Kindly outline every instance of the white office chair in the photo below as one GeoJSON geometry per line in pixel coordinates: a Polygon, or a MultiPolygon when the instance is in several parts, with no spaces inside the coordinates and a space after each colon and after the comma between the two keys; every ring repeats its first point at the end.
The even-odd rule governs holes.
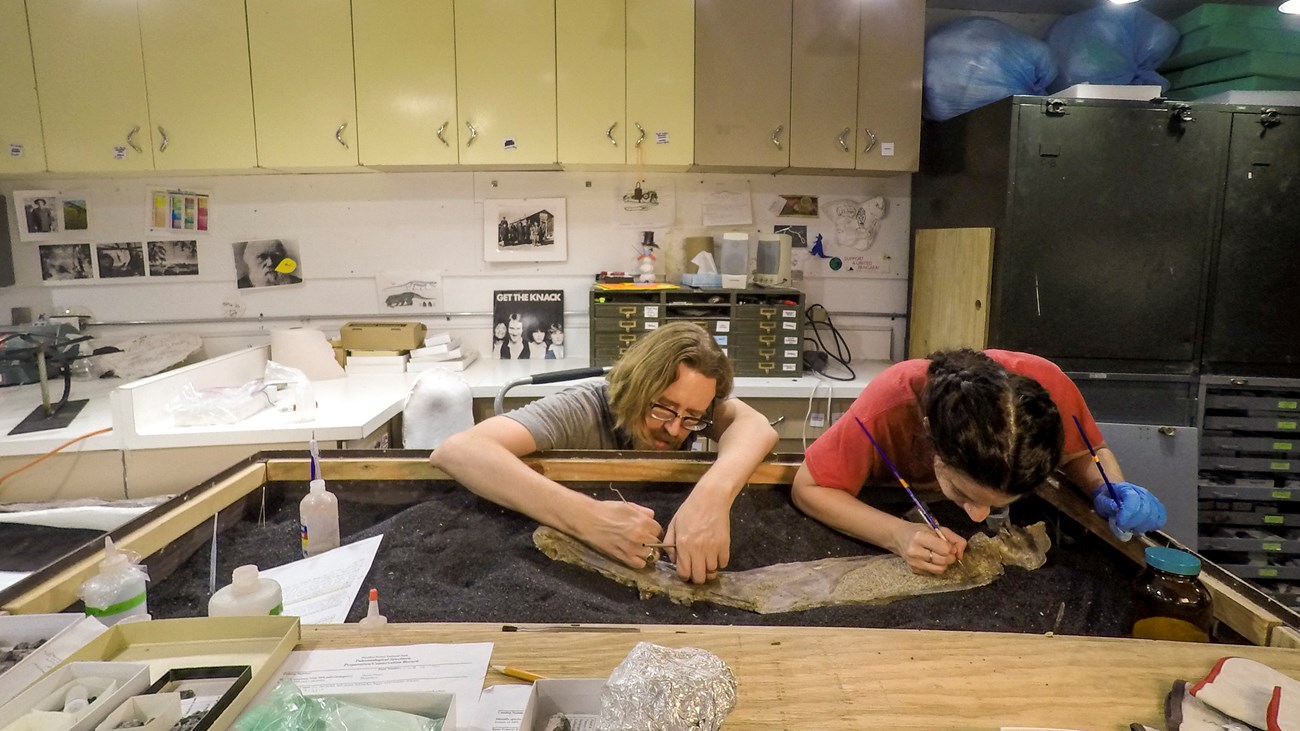
{"type": "Polygon", "coordinates": [[[402,439],[403,449],[435,449],[447,438],[474,425],[471,391],[467,383],[454,373],[436,369],[431,369],[421,374],[409,390],[403,409],[402,439]]]}

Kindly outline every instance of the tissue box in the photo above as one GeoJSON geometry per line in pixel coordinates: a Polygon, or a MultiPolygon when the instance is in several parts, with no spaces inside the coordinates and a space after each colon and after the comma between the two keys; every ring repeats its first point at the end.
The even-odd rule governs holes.
{"type": "Polygon", "coordinates": [[[700,288],[722,288],[722,275],[715,273],[695,273],[693,274],[687,273],[682,275],[681,283],[685,286],[700,288]]]}
{"type": "Polygon", "coordinates": [[[69,731],[91,731],[125,700],[146,690],[149,682],[149,665],[145,663],[113,662],[72,662],[57,669],[0,707],[0,730],[17,723],[30,729],[65,729],[69,731]],[[73,684],[84,683],[94,700],[81,713],[66,713],[62,711],[66,694],[73,684]]]}
{"type": "Polygon", "coordinates": [[[562,713],[569,717],[580,716],[592,717],[593,721],[588,727],[576,722],[575,728],[595,727],[594,719],[600,714],[600,694],[606,682],[606,678],[582,678],[578,679],[541,679],[534,682],[532,691],[525,709],[519,731],[544,731],[547,722],[555,713],[562,713]]]}

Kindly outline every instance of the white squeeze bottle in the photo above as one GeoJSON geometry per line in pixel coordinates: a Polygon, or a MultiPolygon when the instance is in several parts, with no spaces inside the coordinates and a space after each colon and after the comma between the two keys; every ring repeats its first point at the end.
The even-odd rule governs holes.
{"type": "Polygon", "coordinates": [[[325,481],[319,478],[311,480],[309,492],[300,503],[301,542],[304,556],[313,556],[340,546],[340,535],[337,498],[325,489],[325,481]]]}
{"type": "Polygon", "coordinates": [[[105,537],[105,558],[100,564],[99,573],[86,580],[79,589],[79,595],[85,606],[86,615],[95,617],[105,625],[112,625],[130,616],[147,614],[147,604],[146,589],[147,573],[145,568],[138,564],[139,557],[132,552],[116,550],[111,538],[105,537]]]}
{"type": "Polygon", "coordinates": [[[280,615],[283,609],[282,589],[277,581],[267,578],[260,578],[257,565],[243,565],[234,569],[231,584],[220,589],[211,597],[208,607],[209,616],[255,616],[280,615]]]}

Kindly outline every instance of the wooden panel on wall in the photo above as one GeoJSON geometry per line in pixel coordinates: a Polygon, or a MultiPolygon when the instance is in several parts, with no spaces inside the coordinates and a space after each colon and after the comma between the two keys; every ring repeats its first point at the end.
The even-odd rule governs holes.
{"type": "Polygon", "coordinates": [[[908,345],[908,358],[924,357],[937,350],[959,347],[983,348],[987,342],[988,310],[994,231],[988,228],[922,229],[916,231],[908,345]]]}

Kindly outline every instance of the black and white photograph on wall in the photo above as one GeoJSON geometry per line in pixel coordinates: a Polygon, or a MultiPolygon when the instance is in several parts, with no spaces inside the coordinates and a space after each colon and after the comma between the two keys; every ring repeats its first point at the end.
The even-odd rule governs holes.
{"type": "Polygon", "coordinates": [[[296,244],[282,239],[233,242],[232,249],[236,272],[236,284],[239,289],[260,288],[298,284],[304,281],[296,244]]]}
{"type": "Polygon", "coordinates": [[[38,247],[43,281],[60,281],[90,279],[94,276],[90,243],[81,243],[77,244],[43,244],[38,247]]]}
{"type": "Polygon", "coordinates": [[[484,261],[515,262],[567,261],[567,248],[565,198],[548,199],[497,199],[484,201],[484,261]]]}
{"type": "Polygon", "coordinates": [[[146,272],[145,267],[144,248],[142,242],[123,242],[121,243],[95,244],[95,250],[98,267],[98,277],[105,278],[145,277],[146,272]]]}
{"type": "Polygon", "coordinates": [[[494,292],[492,345],[488,357],[502,359],[563,359],[565,355],[564,324],[564,299],[562,290],[499,290],[494,292]]]}
{"type": "Polygon", "coordinates": [[[193,276],[199,274],[197,240],[173,240],[171,241],[152,241],[147,243],[149,272],[149,276],[193,276]]]}
{"type": "Polygon", "coordinates": [[[14,196],[20,239],[24,241],[38,241],[56,239],[63,228],[61,223],[62,203],[61,194],[57,191],[15,191],[14,196]]]}

